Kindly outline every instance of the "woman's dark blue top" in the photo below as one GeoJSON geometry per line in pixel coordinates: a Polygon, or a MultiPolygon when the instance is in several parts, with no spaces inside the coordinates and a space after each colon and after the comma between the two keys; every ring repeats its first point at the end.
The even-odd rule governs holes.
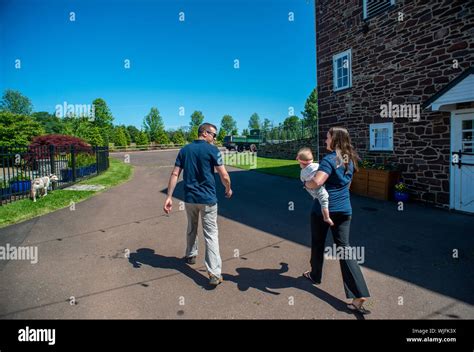
{"type": "MultiPolygon", "coordinates": [[[[337,167],[336,164],[336,152],[334,151],[322,158],[318,171],[322,171],[329,175],[327,180],[324,185],[329,195],[329,212],[332,213],[336,212],[348,215],[352,215],[352,209],[350,199],[349,187],[352,180],[354,169],[352,161],[350,161],[347,172],[346,174],[344,165],[337,167]]],[[[321,207],[318,200],[316,198],[313,204],[312,211],[317,214],[321,214],[321,207]]]]}

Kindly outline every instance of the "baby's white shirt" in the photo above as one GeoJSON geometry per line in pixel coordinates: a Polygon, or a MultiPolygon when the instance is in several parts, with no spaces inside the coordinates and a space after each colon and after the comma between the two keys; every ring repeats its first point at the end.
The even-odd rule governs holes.
{"type": "Polygon", "coordinates": [[[319,163],[311,163],[303,169],[301,170],[300,174],[300,178],[302,182],[306,181],[310,181],[315,175],[319,168],[319,163]]]}

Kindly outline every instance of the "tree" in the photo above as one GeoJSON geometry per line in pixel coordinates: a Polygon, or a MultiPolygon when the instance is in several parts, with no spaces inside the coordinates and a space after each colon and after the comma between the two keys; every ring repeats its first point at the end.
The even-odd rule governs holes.
{"type": "Polygon", "coordinates": [[[96,126],[91,123],[88,118],[74,118],[71,120],[69,125],[71,133],[69,135],[78,137],[84,140],[88,143],[92,145],[99,146],[104,146],[104,141],[100,129],[96,126]]]}
{"type": "Polygon", "coordinates": [[[249,129],[259,129],[260,127],[260,118],[258,114],[257,113],[253,113],[250,118],[249,121],[249,126],[248,124],[249,129]]]}
{"type": "Polygon", "coordinates": [[[34,137],[32,141],[29,145],[33,147],[36,146],[46,146],[53,145],[63,147],[67,147],[73,145],[77,151],[92,152],[91,146],[82,139],[78,137],[66,135],[56,134],[51,134],[49,135],[43,135],[34,137]]]}
{"type": "Polygon", "coordinates": [[[92,103],[94,107],[94,115],[93,120],[94,124],[98,126],[99,127],[111,126],[113,122],[114,119],[105,101],[101,98],[96,98],[92,103]]]}
{"type": "Polygon", "coordinates": [[[10,112],[14,114],[27,115],[31,115],[33,107],[31,102],[29,98],[23,95],[19,92],[14,90],[8,89],[4,93],[0,102],[0,110],[10,112]]]}
{"type": "Polygon", "coordinates": [[[149,145],[150,141],[149,143],[148,135],[147,133],[143,131],[139,131],[139,134],[137,135],[136,144],[139,145],[149,145]]]}
{"type": "Polygon", "coordinates": [[[98,127],[96,126],[92,126],[87,130],[87,134],[84,138],[87,142],[88,143],[94,146],[104,146],[104,142],[102,136],[98,127]]]}
{"type": "Polygon", "coordinates": [[[86,118],[82,117],[73,117],[70,119],[72,130],[72,135],[83,139],[86,140],[89,135],[89,132],[93,126],[92,125],[90,121],[86,118]]]}
{"type": "Polygon", "coordinates": [[[237,136],[238,134],[238,129],[236,128],[232,130],[231,133],[232,136],[237,136]]]}
{"type": "Polygon", "coordinates": [[[121,129],[126,139],[126,144],[124,145],[130,145],[131,141],[131,137],[128,131],[128,130],[125,125],[120,125],[116,127],[120,129],[121,129]]]}
{"type": "Polygon", "coordinates": [[[295,131],[293,130],[298,130],[298,128],[301,128],[301,124],[300,119],[296,116],[291,116],[289,117],[288,117],[284,120],[283,125],[285,129],[295,131]]]}
{"type": "Polygon", "coordinates": [[[45,130],[47,134],[58,134],[63,133],[64,126],[63,125],[63,121],[59,118],[54,115],[47,112],[35,112],[30,116],[32,116],[34,120],[41,124],[45,130]]]}
{"type": "Polygon", "coordinates": [[[172,143],[175,144],[179,145],[183,145],[187,142],[186,141],[184,134],[182,130],[179,130],[175,132],[172,137],[172,143]]]}
{"type": "Polygon", "coordinates": [[[198,139],[198,126],[193,126],[190,131],[188,135],[188,141],[191,142],[197,139],[198,139]]]}
{"type": "Polygon", "coordinates": [[[116,126],[114,129],[114,133],[112,142],[113,142],[115,146],[127,146],[127,140],[124,128],[120,126],[116,126]]]}
{"type": "Polygon", "coordinates": [[[236,122],[231,115],[225,115],[222,117],[221,124],[221,130],[223,130],[227,135],[231,135],[233,130],[234,130],[238,127],[236,127],[236,122]]]}
{"type": "Polygon", "coordinates": [[[67,117],[62,118],[62,133],[60,134],[67,135],[74,135],[74,129],[75,131],[74,122],[74,118],[66,116],[67,117]]]}
{"type": "Polygon", "coordinates": [[[263,123],[261,127],[262,131],[266,131],[265,132],[270,130],[272,126],[272,125],[271,121],[267,118],[265,118],[263,123]]]}
{"type": "Polygon", "coordinates": [[[296,116],[290,116],[285,119],[283,123],[284,128],[283,131],[284,139],[296,139],[299,137],[297,136],[302,136],[301,131],[301,120],[296,116]]]}
{"type": "Polygon", "coordinates": [[[202,124],[204,120],[204,116],[201,111],[194,111],[191,116],[190,127],[192,128],[196,126],[198,126],[202,124]]]}
{"type": "Polygon", "coordinates": [[[302,111],[302,116],[304,117],[305,125],[316,129],[318,116],[318,100],[317,89],[314,89],[311,93],[307,99],[305,105],[303,113],[302,111]]]}
{"type": "Polygon", "coordinates": [[[16,114],[6,111],[0,111],[0,145],[5,146],[24,145],[28,145],[35,136],[43,135],[45,131],[39,123],[29,116],[16,114]]]}
{"type": "Polygon", "coordinates": [[[140,130],[136,127],[132,125],[130,125],[126,127],[126,128],[130,137],[132,143],[136,143],[137,138],[139,133],[140,133],[140,130]]]}
{"type": "Polygon", "coordinates": [[[152,141],[156,141],[160,132],[164,130],[164,125],[158,109],[156,107],[152,107],[149,113],[145,117],[143,123],[143,127],[145,131],[148,135],[150,140],[152,141]]]}
{"type": "MultiPolygon", "coordinates": [[[[97,126],[87,117],[78,117],[73,115],[71,116],[67,116],[62,119],[62,134],[67,135],[78,137],[87,141],[91,144],[102,146],[106,145],[106,141],[104,136],[104,132],[97,126]],[[95,134],[99,133],[100,138],[95,134]]],[[[114,136],[112,134],[111,137],[110,141],[113,141],[114,136]]]]}
{"type": "Polygon", "coordinates": [[[167,133],[162,129],[157,132],[156,138],[154,141],[158,144],[170,144],[170,140],[167,133]]]}
{"type": "Polygon", "coordinates": [[[93,123],[95,126],[99,127],[102,136],[104,141],[107,145],[112,140],[113,124],[114,119],[105,101],[101,98],[97,98],[92,102],[94,110],[93,123]]]}
{"type": "Polygon", "coordinates": [[[226,133],[226,132],[222,127],[219,131],[219,132],[216,139],[217,139],[217,141],[222,143],[224,139],[224,137],[228,135],[228,133],[226,133]]]}
{"type": "Polygon", "coordinates": [[[247,129],[243,129],[242,134],[244,136],[250,135],[249,134],[249,130],[247,129]]]}

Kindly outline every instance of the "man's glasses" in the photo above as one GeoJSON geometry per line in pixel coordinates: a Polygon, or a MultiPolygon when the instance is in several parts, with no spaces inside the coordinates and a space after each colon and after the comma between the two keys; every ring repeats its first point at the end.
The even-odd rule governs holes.
{"type": "Polygon", "coordinates": [[[216,139],[217,133],[214,133],[208,130],[206,130],[207,133],[213,136],[213,139],[216,139]]]}

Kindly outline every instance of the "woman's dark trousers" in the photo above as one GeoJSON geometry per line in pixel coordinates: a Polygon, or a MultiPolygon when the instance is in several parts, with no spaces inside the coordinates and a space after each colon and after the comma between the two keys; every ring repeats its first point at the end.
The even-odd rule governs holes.
{"type": "MultiPolygon", "coordinates": [[[[311,276],[316,283],[321,283],[325,246],[325,242],[328,230],[330,227],[328,223],[324,222],[322,215],[311,212],[311,232],[312,236],[311,257],[311,276]]],[[[357,260],[353,258],[351,259],[339,259],[346,294],[347,298],[357,298],[370,296],[367,286],[357,260]]],[[[350,232],[351,216],[338,213],[331,213],[330,215],[334,225],[331,230],[336,248],[343,247],[349,247],[349,236],[350,232]]]]}

